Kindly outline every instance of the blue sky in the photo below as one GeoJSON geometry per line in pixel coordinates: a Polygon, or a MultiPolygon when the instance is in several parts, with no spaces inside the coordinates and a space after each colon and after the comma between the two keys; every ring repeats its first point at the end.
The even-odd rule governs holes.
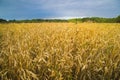
{"type": "Polygon", "coordinates": [[[9,19],[25,19],[42,18],[64,18],[81,17],[90,17],[94,16],[101,17],[115,17],[119,15],[120,15],[120,0],[0,0],[0,18],[9,19]]]}

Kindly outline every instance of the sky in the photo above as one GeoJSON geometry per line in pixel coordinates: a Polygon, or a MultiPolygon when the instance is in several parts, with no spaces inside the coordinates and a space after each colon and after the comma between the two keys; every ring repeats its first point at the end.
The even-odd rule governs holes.
{"type": "Polygon", "coordinates": [[[82,17],[91,17],[95,16],[96,17],[115,17],[119,15],[120,15],[120,0],[0,0],[0,18],[9,19],[24,19],[47,18],[62,18],[67,19],[65,18],[82,17]]]}

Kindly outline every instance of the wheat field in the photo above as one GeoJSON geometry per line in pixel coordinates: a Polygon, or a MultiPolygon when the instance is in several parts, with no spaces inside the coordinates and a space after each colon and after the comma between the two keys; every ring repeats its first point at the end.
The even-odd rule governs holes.
{"type": "Polygon", "coordinates": [[[81,23],[77,24],[71,23],[10,23],[8,24],[0,24],[0,80],[120,80],[120,24],[112,23],[81,23]]]}

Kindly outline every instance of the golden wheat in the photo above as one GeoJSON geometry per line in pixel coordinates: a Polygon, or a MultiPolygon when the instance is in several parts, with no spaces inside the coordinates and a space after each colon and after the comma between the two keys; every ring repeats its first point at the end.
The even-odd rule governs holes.
{"type": "Polygon", "coordinates": [[[119,80],[120,78],[120,24],[92,23],[82,23],[78,24],[68,23],[22,23],[18,24],[16,23],[12,23],[10,24],[0,24],[0,80],[119,80]]]}

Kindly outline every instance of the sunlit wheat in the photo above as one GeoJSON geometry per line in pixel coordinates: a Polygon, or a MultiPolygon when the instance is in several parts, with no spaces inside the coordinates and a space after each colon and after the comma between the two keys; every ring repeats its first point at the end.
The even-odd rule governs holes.
{"type": "Polygon", "coordinates": [[[115,24],[95,23],[82,23],[78,24],[70,23],[22,23],[18,24],[12,23],[10,24],[0,24],[0,80],[119,80],[120,78],[120,24],[115,24]]]}

